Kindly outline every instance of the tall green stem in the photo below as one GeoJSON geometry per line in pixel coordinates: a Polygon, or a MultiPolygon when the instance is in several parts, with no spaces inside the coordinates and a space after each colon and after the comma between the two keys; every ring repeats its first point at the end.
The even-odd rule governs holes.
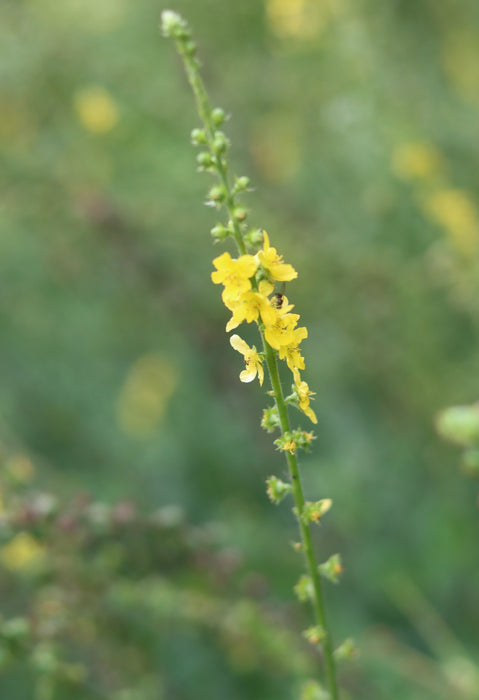
{"type": "MultiPolygon", "coordinates": [[[[328,627],[324,608],[321,581],[312,541],[310,525],[304,523],[300,516],[304,509],[305,501],[300,473],[298,466],[296,455],[286,451],[285,453],[292,484],[293,494],[297,511],[303,550],[308,571],[312,581],[314,593],[313,605],[316,621],[326,633],[323,643],[326,673],[332,700],[339,700],[332,640],[328,627]]],[[[275,353],[265,339],[262,332],[264,351],[280,420],[282,435],[290,431],[289,417],[281,386],[275,353]]]]}

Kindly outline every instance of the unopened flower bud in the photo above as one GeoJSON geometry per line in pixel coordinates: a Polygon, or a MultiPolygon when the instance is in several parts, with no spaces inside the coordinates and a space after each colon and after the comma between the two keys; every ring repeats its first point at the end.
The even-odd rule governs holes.
{"type": "Polygon", "coordinates": [[[214,165],[214,161],[210,153],[206,151],[198,153],[196,160],[199,166],[200,170],[204,170],[211,169],[214,165]]]}
{"type": "Polygon", "coordinates": [[[215,134],[212,147],[215,153],[218,155],[224,154],[229,145],[229,141],[223,132],[217,131],[215,134]]]}
{"type": "Polygon", "coordinates": [[[240,222],[244,221],[246,218],[247,214],[246,210],[241,207],[238,207],[234,209],[233,215],[236,220],[240,222]]]}
{"type": "Polygon", "coordinates": [[[235,180],[234,187],[234,191],[236,192],[245,191],[248,187],[250,183],[250,179],[246,176],[240,176],[242,177],[237,177],[235,180]]]}
{"type": "Polygon", "coordinates": [[[190,136],[192,144],[196,146],[196,145],[205,144],[207,143],[207,139],[206,132],[202,129],[195,128],[191,132],[190,136]]]}
{"type": "Polygon", "coordinates": [[[224,123],[225,119],[225,112],[220,108],[216,108],[212,111],[211,115],[213,123],[215,127],[219,127],[224,123]]]}
{"type": "Polygon", "coordinates": [[[164,10],[161,15],[161,31],[166,38],[182,39],[191,36],[186,21],[176,12],[169,10],[164,10]]]}
{"type": "Polygon", "coordinates": [[[211,230],[211,234],[213,238],[216,242],[221,242],[225,240],[231,235],[231,231],[228,228],[221,224],[216,224],[211,230]]]}
{"type": "Polygon", "coordinates": [[[207,204],[215,206],[221,205],[220,204],[225,201],[227,195],[225,187],[222,185],[218,185],[211,188],[208,194],[207,199],[207,204]]]}
{"type": "Polygon", "coordinates": [[[261,245],[263,240],[262,233],[260,229],[252,229],[246,233],[244,237],[245,243],[251,247],[257,249],[261,245]]]}

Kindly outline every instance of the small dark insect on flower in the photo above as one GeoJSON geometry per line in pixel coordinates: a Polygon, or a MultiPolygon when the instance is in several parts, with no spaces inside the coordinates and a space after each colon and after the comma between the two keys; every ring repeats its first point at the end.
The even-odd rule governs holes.
{"type": "Polygon", "coordinates": [[[285,284],[283,281],[281,292],[277,292],[273,294],[272,301],[272,306],[277,309],[283,308],[282,307],[284,302],[284,298],[285,284]]]}
{"type": "Polygon", "coordinates": [[[284,301],[284,297],[283,293],[278,292],[273,295],[272,302],[272,306],[277,309],[280,309],[282,306],[284,301]]]}

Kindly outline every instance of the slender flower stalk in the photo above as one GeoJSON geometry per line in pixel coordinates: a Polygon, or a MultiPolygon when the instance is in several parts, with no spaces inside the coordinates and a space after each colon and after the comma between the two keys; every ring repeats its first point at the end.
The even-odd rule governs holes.
{"type": "Polygon", "coordinates": [[[241,382],[251,382],[257,377],[262,386],[266,364],[271,382],[274,405],[264,410],[262,425],[269,433],[279,428],[281,435],[274,443],[285,455],[290,477],[289,484],[271,476],[267,481],[267,492],[273,503],[279,503],[287,494],[292,494],[301,537],[298,547],[303,553],[308,574],[300,579],[295,590],[300,600],[311,600],[315,624],[305,632],[306,639],[322,648],[325,676],[331,700],[339,700],[332,639],[324,609],[321,574],[336,583],[342,570],[339,555],[335,555],[318,567],[312,541],[311,525],[319,521],[331,506],[330,498],[311,503],[305,500],[296,453],[300,449],[308,450],[314,437],[312,432],[291,428],[288,412],[288,406],[296,407],[314,423],[318,421],[310,403],[313,394],[300,374],[306,368],[298,346],[308,335],[306,328],[297,326],[299,315],[291,312],[293,308],[283,291],[275,291],[278,282],[281,286],[297,277],[297,273],[277,252],[265,231],[247,227],[247,211],[238,202],[238,196],[248,190],[249,180],[245,177],[236,177],[231,185],[228,169],[227,151],[230,143],[220,128],[226,118],[223,110],[212,108],[199,71],[200,66],[188,24],[176,13],[168,10],[162,13],[162,31],[165,36],[173,39],[185,65],[186,73],[195,96],[197,108],[203,124],[202,128],[192,130],[192,143],[205,148],[197,156],[199,170],[216,174],[220,183],[208,193],[208,203],[218,209],[225,208],[228,218],[226,224],[217,224],[211,232],[215,242],[224,241],[230,236],[236,243],[239,257],[234,260],[227,251],[213,260],[212,282],[223,285],[222,300],[232,315],[226,326],[227,333],[245,322],[256,322],[261,337],[262,351],[250,346],[235,332],[230,339],[232,347],[244,356],[245,368],[240,375],[241,382]],[[279,376],[278,361],[285,361],[292,374],[292,393],[285,397],[279,376]]]}

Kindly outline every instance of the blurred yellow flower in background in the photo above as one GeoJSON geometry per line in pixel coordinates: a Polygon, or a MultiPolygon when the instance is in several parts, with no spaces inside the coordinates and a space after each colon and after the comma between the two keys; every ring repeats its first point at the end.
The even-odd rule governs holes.
{"type": "Polygon", "coordinates": [[[425,179],[438,174],[442,168],[442,158],[441,154],[437,148],[430,144],[422,142],[406,142],[396,147],[393,152],[391,162],[393,172],[401,178],[406,180],[425,179]]]}
{"type": "Polygon", "coordinates": [[[155,432],[162,420],[169,401],[177,385],[177,370],[168,358],[155,354],[149,354],[142,357],[134,363],[129,372],[119,395],[116,408],[118,422],[124,432],[129,435],[138,438],[148,438],[155,432]]]}
{"type": "Polygon", "coordinates": [[[442,52],[445,71],[456,90],[461,96],[469,101],[478,102],[479,98],[479,32],[476,26],[464,27],[459,31],[455,30],[445,39],[442,52]]]}
{"type": "Polygon", "coordinates": [[[113,129],[117,124],[119,120],[119,113],[117,104],[109,92],[102,87],[93,85],[79,90],[74,94],[74,105],[77,116],[80,122],[85,129],[93,133],[102,134],[107,133],[113,129]]]}
{"type": "Polygon", "coordinates": [[[6,569],[13,571],[19,571],[23,569],[27,569],[40,563],[45,555],[45,548],[39,544],[37,540],[27,532],[20,532],[7,544],[0,549],[0,561],[6,569]]]}
{"type": "Polygon", "coordinates": [[[461,253],[467,256],[472,256],[478,252],[479,246],[479,217],[477,207],[465,190],[452,189],[439,189],[426,197],[423,204],[426,215],[445,229],[453,246],[461,253]]]}
{"type": "Polygon", "coordinates": [[[319,2],[315,0],[266,0],[266,15],[269,28],[278,38],[285,39],[309,40],[317,37],[324,29],[338,10],[342,9],[343,3],[338,0],[323,0],[319,2]]]}
{"type": "Polygon", "coordinates": [[[25,484],[30,482],[33,480],[35,473],[35,468],[30,458],[26,454],[18,453],[19,454],[14,454],[7,459],[4,466],[5,470],[8,474],[16,483],[25,484]]]}

